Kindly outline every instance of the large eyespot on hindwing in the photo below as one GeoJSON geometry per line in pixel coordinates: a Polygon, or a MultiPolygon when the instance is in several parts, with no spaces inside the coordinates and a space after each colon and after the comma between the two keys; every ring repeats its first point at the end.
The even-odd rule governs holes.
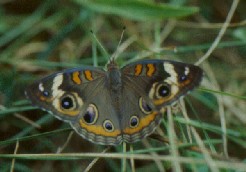
{"type": "Polygon", "coordinates": [[[129,123],[130,128],[136,128],[139,124],[139,117],[138,117],[134,115],[132,116],[131,117],[129,123]]]}
{"type": "Polygon", "coordinates": [[[114,127],[113,123],[109,120],[108,119],[104,121],[103,124],[103,128],[108,132],[113,132],[114,131],[114,127]]]}
{"type": "Polygon", "coordinates": [[[148,105],[146,101],[141,97],[139,99],[139,105],[140,109],[143,113],[148,114],[152,112],[152,107],[151,109],[150,105],[148,105]]]}
{"type": "Polygon", "coordinates": [[[83,120],[86,124],[90,125],[95,124],[98,118],[98,111],[97,107],[93,104],[89,104],[89,105],[86,110],[86,111],[83,115],[83,120]]]}

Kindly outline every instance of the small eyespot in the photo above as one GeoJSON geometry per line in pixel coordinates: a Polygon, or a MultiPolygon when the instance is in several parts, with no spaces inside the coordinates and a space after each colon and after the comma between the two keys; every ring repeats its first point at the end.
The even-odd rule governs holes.
{"type": "Polygon", "coordinates": [[[114,127],[111,121],[109,120],[105,120],[103,124],[104,129],[109,132],[110,132],[114,131],[114,127]]]}
{"type": "Polygon", "coordinates": [[[70,110],[75,108],[75,105],[74,98],[71,96],[66,95],[68,96],[63,97],[61,101],[61,107],[66,110],[70,110]]]}
{"type": "Polygon", "coordinates": [[[98,117],[98,111],[95,105],[93,104],[89,104],[89,105],[84,115],[83,116],[84,121],[88,124],[94,124],[96,121],[98,117]]]}
{"type": "Polygon", "coordinates": [[[144,114],[149,114],[152,110],[152,109],[142,97],[140,97],[139,100],[139,106],[142,112],[146,113],[144,114]]]}
{"type": "Polygon", "coordinates": [[[170,95],[170,90],[171,92],[170,87],[170,86],[166,84],[160,84],[157,88],[156,92],[156,96],[159,98],[161,98],[166,97],[170,95]]]}
{"type": "Polygon", "coordinates": [[[179,78],[180,83],[181,82],[185,82],[183,81],[187,80],[187,76],[185,75],[181,75],[179,78]]]}
{"type": "Polygon", "coordinates": [[[43,91],[42,94],[43,92],[43,96],[48,97],[49,96],[49,92],[47,91],[43,91]]]}
{"type": "Polygon", "coordinates": [[[130,119],[130,127],[133,128],[137,127],[139,123],[139,118],[136,116],[132,116],[130,119]]]}

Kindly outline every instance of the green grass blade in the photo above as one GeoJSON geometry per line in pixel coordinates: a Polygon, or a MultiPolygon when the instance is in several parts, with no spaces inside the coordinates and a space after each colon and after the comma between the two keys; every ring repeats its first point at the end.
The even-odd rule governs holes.
{"type": "Polygon", "coordinates": [[[170,18],[183,17],[198,12],[198,8],[194,7],[183,7],[173,6],[162,3],[152,3],[148,1],[144,1],[120,0],[122,1],[114,0],[94,0],[90,1],[82,0],[75,0],[75,1],[84,6],[94,11],[106,14],[111,14],[116,15],[130,19],[135,20],[149,20],[166,19],[172,17],[170,18]]]}
{"type": "Polygon", "coordinates": [[[5,34],[1,37],[0,38],[0,47],[8,43],[20,35],[24,32],[31,28],[34,24],[40,21],[40,20],[50,7],[52,7],[52,4],[56,1],[52,0],[54,1],[47,1],[37,10],[29,17],[25,20],[18,26],[14,28],[5,34]]]}
{"type": "Polygon", "coordinates": [[[73,129],[58,129],[58,130],[47,132],[39,134],[37,134],[29,136],[22,137],[18,138],[14,138],[7,140],[0,141],[0,146],[11,144],[13,144],[17,142],[18,141],[25,141],[34,139],[38,139],[44,137],[50,136],[53,135],[57,135],[57,134],[71,131],[73,129]]]}

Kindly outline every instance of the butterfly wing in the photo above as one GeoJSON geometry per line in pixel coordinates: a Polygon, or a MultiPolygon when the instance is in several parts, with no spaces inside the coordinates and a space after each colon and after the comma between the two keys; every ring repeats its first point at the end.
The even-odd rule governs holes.
{"type": "MultiPolygon", "coordinates": [[[[130,64],[121,69],[120,76],[112,75],[111,77],[112,72],[106,72],[98,68],[88,67],[77,68],[63,71],[49,76],[34,83],[26,90],[26,94],[33,104],[52,113],[56,117],[64,121],[69,122],[76,132],[86,139],[98,144],[111,145],[115,145],[119,144],[123,141],[128,142],[135,142],[151,134],[159,123],[165,106],[170,104],[191,90],[200,83],[202,76],[202,70],[198,67],[191,65],[176,62],[159,60],[146,60],[130,64]],[[109,80],[116,81],[117,87],[111,87],[109,80]],[[118,86],[118,81],[122,82],[118,86]]],[[[115,67],[114,63],[110,64],[115,67]]]]}
{"type": "Polygon", "coordinates": [[[82,112],[77,120],[72,123],[71,125],[81,136],[90,141],[97,144],[108,145],[119,145],[122,141],[122,133],[120,127],[120,121],[119,116],[113,104],[109,89],[107,86],[107,80],[103,80],[99,87],[91,91],[91,94],[93,94],[90,99],[88,99],[86,107],[90,107],[86,109],[88,110],[82,112]],[[92,118],[95,120],[90,120],[92,118]]]}
{"type": "Polygon", "coordinates": [[[95,90],[105,78],[105,71],[97,68],[89,67],[83,67],[81,68],[77,68],[66,70],[53,74],[42,79],[34,83],[27,88],[25,93],[26,93],[27,98],[31,100],[32,104],[52,113],[56,117],[62,120],[69,122],[76,120],[81,111],[82,108],[85,103],[90,97],[90,91],[95,90]]]}
{"type": "Polygon", "coordinates": [[[121,73],[122,71],[123,93],[122,114],[125,114],[122,118],[123,139],[128,142],[134,142],[143,138],[151,134],[159,123],[161,118],[161,114],[165,111],[165,106],[170,105],[181,97],[185,95],[195,87],[198,86],[202,78],[203,72],[198,66],[177,62],[161,60],[142,60],[128,65],[122,68],[121,73]]]}
{"type": "Polygon", "coordinates": [[[114,145],[122,142],[122,137],[119,128],[119,120],[110,100],[109,90],[106,86],[106,71],[92,67],[83,67],[81,68],[75,68],[56,73],[42,79],[29,86],[26,90],[26,94],[33,104],[49,112],[59,119],[70,123],[76,132],[84,138],[98,144],[114,145]]]}

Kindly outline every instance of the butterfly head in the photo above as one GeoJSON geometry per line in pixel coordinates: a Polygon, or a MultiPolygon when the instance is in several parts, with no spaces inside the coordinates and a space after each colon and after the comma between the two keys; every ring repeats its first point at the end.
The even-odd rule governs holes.
{"type": "Polygon", "coordinates": [[[119,66],[118,65],[115,61],[115,58],[111,58],[108,64],[107,65],[107,69],[108,71],[119,70],[119,66]]]}

